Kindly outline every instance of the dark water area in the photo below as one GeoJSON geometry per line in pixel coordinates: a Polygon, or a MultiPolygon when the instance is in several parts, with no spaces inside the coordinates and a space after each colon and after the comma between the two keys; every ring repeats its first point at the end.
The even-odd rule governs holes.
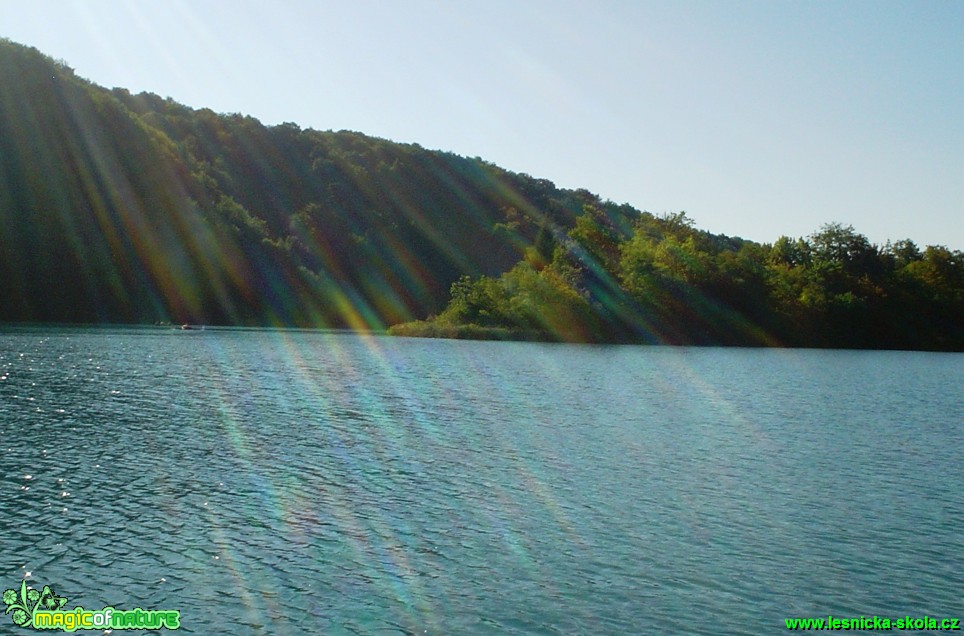
{"type": "Polygon", "coordinates": [[[288,634],[759,634],[785,632],[784,618],[819,616],[964,616],[964,355],[942,353],[605,346],[429,340],[325,332],[160,329],[6,328],[0,336],[0,589],[49,585],[76,606],[181,610],[181,633],[288,634]]]}

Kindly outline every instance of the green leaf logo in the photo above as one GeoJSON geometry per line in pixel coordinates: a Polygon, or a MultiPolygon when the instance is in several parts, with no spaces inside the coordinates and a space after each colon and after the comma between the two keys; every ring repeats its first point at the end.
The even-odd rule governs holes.
{"type": "Polygon", "coordinates": [[[64,597],[57,597],[49,586],[44,586],[43,590],[39,598],[39,606],[48,611],[53,611],[62,609],[68,599],[64,597]]]}
{"type": "Polygon", "coordinates": [[[38,610],[52,611],[61,610],[67,602],[67,598],[57,596],[50,587],[45,585],[41,591],[34,589],[28,589],[25,579],[21,584],[19,591],[11,589],[5,590],[2,595],[2,600],[6,608],[5,613],[10,614],[14,624],[23,627],[28,627],[33,623],[34,613],[38,610]]]}

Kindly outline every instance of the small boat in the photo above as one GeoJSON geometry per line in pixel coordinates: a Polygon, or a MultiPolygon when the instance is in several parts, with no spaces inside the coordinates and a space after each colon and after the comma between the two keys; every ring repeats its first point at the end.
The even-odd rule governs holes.
{"type": "Polygon", "coordinates": [[[199,326],[191,325],[186,323],[181,325],[180,329],[183,330],[203,330],[204,326],[199,326]]]}

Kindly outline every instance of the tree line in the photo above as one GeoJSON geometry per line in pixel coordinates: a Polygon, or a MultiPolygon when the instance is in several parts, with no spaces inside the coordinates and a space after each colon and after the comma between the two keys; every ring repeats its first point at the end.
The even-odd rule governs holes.
{"type": "Polygon", "coordinates": [[[762,244],[700,231],[685,214],[656,216],[579,189],[558,188],[551,181],[508,171],[486,161],[344,131],[316,131],[290,123],[268,127],[252,117],[191,108],[157,95],[100,87],[32,48],[0,39],[0,322],[20,321],[104,323],[186,322],[212,324],[387,329],[408,334],[604,342],[962,349],[962,253],[938,246],[918,247],[908,240],[877,246],[851,228],[831,223],[807,237],[762,244]]]}
{"type": "Polygon", "coordinates": [[[533,216],[567,227],[579,213],[589,193],[560,189],[549,181],[507,171],[482,160],[380,139],[350,131],[315,131],[291,123],[267,127],[253,117],[191,108],[153,94],[101,88],[34,49],[0,39],[0,299],[0,321],[125,322],[159,321],[379,329],[443,309],[451,283],[463,275],[497,275],[513,266],[530,240],[524,219],[533,216]]]}
{"type": "Polygon", "coordinates": [[[394,326],[394,334],[484,338],[511,338],[597,342],[638,342],[666,344],[964,350],[964,253],[939,246],[920,248],[908,239],[876,246],[850,226],[829,222],[809,236],[795,239],[783,235],[770,245],[716,235],[696,229],[685,213],[657,216],[643,212],[631,218],[609,214],[602,207],[589,205],[567,232],[543,228],[520,262],[499,277],[462,278],[452,286],[449,306],[429,320],[394,326]]]}

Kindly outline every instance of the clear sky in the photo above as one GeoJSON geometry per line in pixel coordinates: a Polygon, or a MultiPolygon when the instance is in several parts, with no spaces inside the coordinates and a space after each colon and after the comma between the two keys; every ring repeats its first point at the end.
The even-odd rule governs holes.
{"type": "Polygon", "coordinates": [[[289,121],[318,130],[350,130],[473,156],[571,188],[584,187],[607,199],[657,213],[684,210],[704,229],[770,243],[781,235],[806,236],[830,220],[850,224],[876,242],[909,237],[919,243],[964,248],[964,2],[957,0],[704,1],[688,0],[446,0],[268,0],[0,0],[0,35],[65,61],[81,76],[103,86],[153,92],[191,106],[252,115],[269,125],[289,121]]]}

